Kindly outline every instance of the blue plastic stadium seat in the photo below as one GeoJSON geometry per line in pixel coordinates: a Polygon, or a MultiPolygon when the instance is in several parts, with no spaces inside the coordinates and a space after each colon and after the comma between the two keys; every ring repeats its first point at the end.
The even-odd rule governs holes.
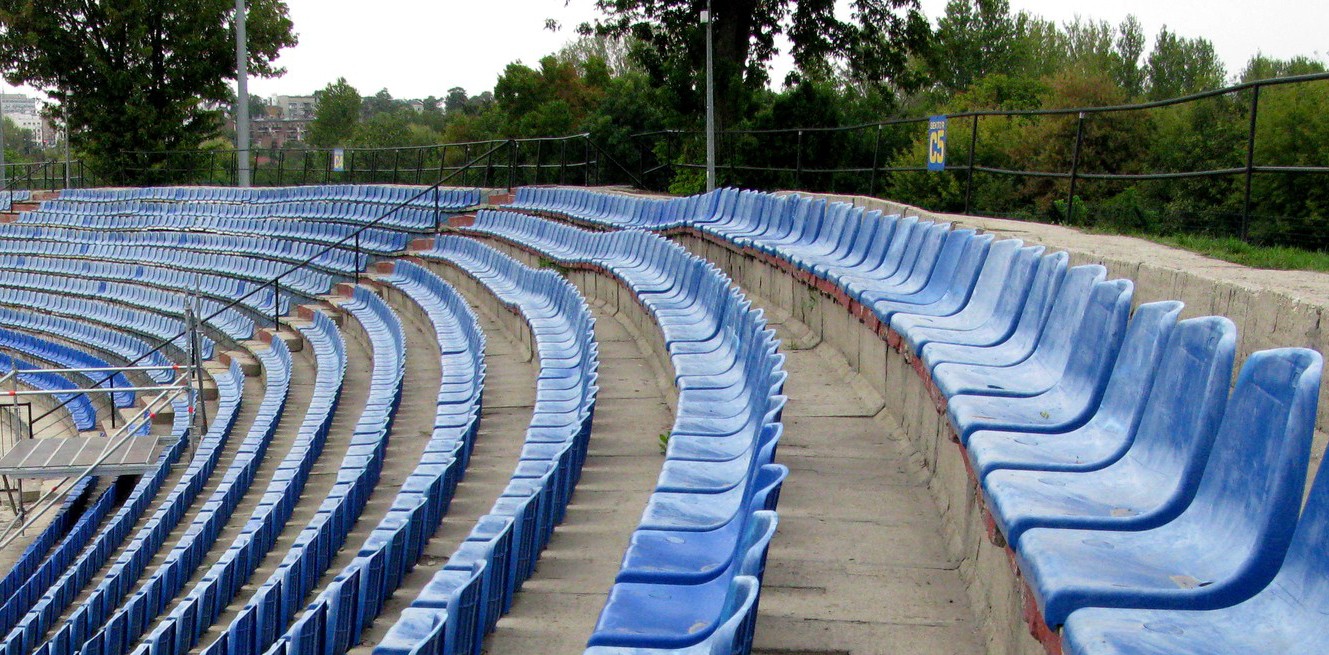
{"type": "Polygon", "coordinates": [[[1137,434],[1124,436],[1129,444],[1119,458],[1104,467],[1087,471],[1037,471],[997,470],[983,479],[991,510],[1010,542],[1016,545],[1025,530],[1038,526],[1133,530],[1155,527],[1177,516],[1192,500],[1224,409],[1235,344],[1235,329],[1228,319],[1212,317],[1185,321],[1177,326],[1163,356],[1161,379],[1150,399],[1137,434]]]}
{"type": "Polygon", "coordinates": [[[967,444],[972,434],[981,430],[1002,430],[1031,433],[1059,432],[1078,427],[1087,421],[1102,399],[1121,348],[1136,350],[1163,347],[1182,307],[1181,303],[1173,301],[1147,304],[1137,309],[1129,324],[1125,324],[1125,301],[1118,311],[1107,317],[1088,312],[1074,338],[1076,344],[1095,344],[1095,347],[1073,347],[1059,381],[1050,388],[1033,396],[1016,398],[973,395],[961,395],[950,398],[947,407],[948,416],[961,441],[967,444]]]}
{"type": "Polygon", "coordinates": [[[1320,354],[1306,349],[1283,349],[1253,353],[1243,366],[1190,503],[1173,519],[1150,529],[1134,531],[1032,528],[1020,536],[1017,557],[1048,625],[1060,626],[1071,612],[1084,607],[1119,607],[1145,609],[1213,609],[1235,604],[1252,596],[1272,580],[1286,554],[1303,492],[1322,366],[1320,354]]]}

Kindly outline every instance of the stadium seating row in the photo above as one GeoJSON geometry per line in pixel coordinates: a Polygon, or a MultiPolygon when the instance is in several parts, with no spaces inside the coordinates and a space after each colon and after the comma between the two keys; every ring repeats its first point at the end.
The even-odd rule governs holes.
{"type": "MultiPolygon", "coordinates": [[[[472,310],[458,293],[427,269],[409,262],[397,262],[392,273],[378,279],[401,290],[429,316],[437,337],[443,373],[438,396],[434,430],[422,457],[395,498],[388,513],[365,539],[356,556],[314,599],[296,621],[273,642],[244,645],[254,652],[293,654],[341,655],[358,642],[361,634],[418,559],[446,511],[466,467],[479,425],[480,401],[484,385],[484,339],[472,310]]],[[[242,652],[240,647],[224,638],[205,651],[211,654],[242,652]]]]}
{"type": "Polygon", "coordinates": [[[312,268],[343,275],[355,273],[357,260],[362,268],[368,255],[362,253],[358,261],[353,251],[340,249],[329,250],[317,244],[255,236],[243,236],[181,231],[113,231],[50,227],[15,224],[3,232],[5,239],[27,242],[45,242],[64,247],[67,253],[97,256],[97,252],[103,252],[129,248],[166,248],[205,255],[246,256],[262,258],[279,264],[299,264],[312,259],[312,268]]]}
{"type": "MultiPolygon", "coordinates": [[[[341,305],[363,328],[373,347],[372,373],[366,406],[354,429],[350,445],[336,473],[336,482],[271,575],[256,588],[226,629],[222,647],[208,646],[208,652],[247,655],[264,652],[283,632],[342,546],[378,482],[382,469],[393,418],[401,399],[406,354],[404,333],[395,312],[367,287],[356,286],[351,300],[341,305]]],[[[154,654],[184,655],[197,643],[197,635],[212,622],[197,620],[191,633],[180,632],[180,620],[187,616],[178,608],[172,615],[176,623],[164,622],[144,640],[154,654]]],[[[334,604],[333,611],[350,611],[348,622],[355,617],[356,600],[347,600],[348,605],[334,604]]],[[[344,591],[359,599],[359,586],[348,586],[344,591]]],[[[347,624],[333,624],[343,634],[347,624]]]]}
{"type": "Polygon", "coordinates": [[[0,255],[23,255],[39,258],[54,258],[160,266],[188,272],[218,275],[256,282],[261,286],[280,276],[282,289],[293,290],[311,297],[328,293],[333,280],[328,274],[304,268],[293,270],[291,264],[255,256],[245,256],[217,251],[194,251],[161,244],[152,246],[103,243],[92,235],[89,243],[71,243],[17,238],[16,233],[5,230],[0,232],[0,255]]]}
{"type": "MultiPolygon", "coordinates": [[[[58,368],[108,368],[109,364],[106,360],[76,348],[17,331],[0,328],[0,348],[21,352],[53,364],[58,368]]],[[[81,377],[86,380],[86,386],[94,386],[111,389],[119,388],[124,389],[134,386],[123,372],[103,373],[84,373],[81,377]]],[[[125,408],[133,406],[136,395],[134,391],[113,391],[111,394],[115,407],[125,408]]],[[[0,583],[0,591],[4,587],[0,583]]]]}
{"type": "MultiPolygon", "coordinates": [[[[295,202],[349,202],[388,205],[409,203],[409,206],[433,208],[436,201],[441,208],[450,211],[459,211],[475,207],[483,201],[480,190],[463,188],[440,188],[437,196],[426,187],[399,185],[356,185],[342,184],[287,187],[242,188],[232,187],[151,187],[66,189],[61,192],[61,199],[91,202],[111,203],[132,200],[197,204],[210,202],[221,203],[267,204],[295,202]]],[[[23,201],[24,197],[16,196],[16,200],[23,201]]]]}
{"type": "MultiPolygon", "coordinates": [[[[126,362],[137,361],[143,366],[171,367],[173,363],[160,351],[152,351],[149,346],[140,339],[129,335],[121,330],[110,329],[99,325],[45,313],[21,310],[0,306],[0,325],[17,330],[60,338],[87,348],[96,350],[126,362]]],[[[169,382],[174,376],[172,370],[162,369],[144,372],[157,383],[169,382]]]]}
{"type": "Polygon", "coordinates": [[[31,200],[32,196],[32,191],[28,190],[11,190],[0,192],[0,204],[6,207],[12,206],[12,203],[21,202],[27,202],[31,200]]]}
{"type": "Polygon", "coordinates": [[[656,236],[641,232],[592,233],[512,213],[482,212],[468,231],[505,239],[564,264],[588,267],[619,278],[660,326],[673,367],[680,398],[661,476],[626,552],[621,569],[589,644],[593,653],[616,653],[638,648],[712,648],[744,652],[750,645],[765,555],[777,522],[774,512],[786,468],[772,462],[782,429],[779,419],[785,400],[780,393],[786,376],[774,337],[762,318],[715,267],[656,236]]]}
{"type": "Polygon", "coordinates": [[[19,383],[33,389],[55,392],[53,396],[58,400],[71,419],[76,431],[91,431],[97,428],[97,412],[90,399],[83,393],[66,393],[78,390],[79,386],[64,375],[45,371],[31,363],[21,360],[10,354],[0,354],[0,374],[17,371],[15,376],[19,383]]]}
{"type": "MultiPolygon", "coordinates": [[[[5,278],[3,285],[7,288],[83,299],[101,300],[116,306],[139,309],[152,313],[174,316],[181,315],[187,298],[175,293],[131,283],[106,281],[27,272],[15,272],[5,278]]],[[[241,341],[252,337],[255,329],[254,320],[235,308],[227,308],[221,303],[208,299],[199,299],[200,318],[213,317],[206,322],[233,340],[241,341]]]]}
{"type": "MultiPolygon", "coordinates": [[[[468,537],[405,610],[375,651],[378,655],[408,653],[479,655],[484,634],[493,630],[500,616],[510,610],[515,592],[535,570],[537,559],[563,517],[586,457],[597,394],[598,349],[594,341],[593,320],[588,306],[573,286],[551,271],[535,271],[475,241],[445,236],[421,257],[449,263],[491,291],[505,307],[525,318],[531,330],[540,366],[533,415],[517,466],[506,489],[487,515],[481,516],[468,537]]],[[[318,650],[306,641],[300,649],[268,652],[340,654],[344,651],[339,642],[335,650],[318,650]]]]}
{"type": "MultiPolygon", "coordinates": [[[[187,650],[220,615],[253,574],[265,554],[270,551],[299,498],[329,431],[347,366],[344,342],[333,320],[316,311],[311,324],[301,329],[309,348],[313,351],[317,367],[312,397],[292,446],[278,465],[256,508],[233,540],[181,600],[170,605],[208,553],[217,551],[216,540],[255,476],[284,407],[286,385],[290,384],[289,355],[282,376],[282,402],[255,422],[255,429],[262,424],[264,431],[253,444],[243,444],[224,481],[195,520],[198,530],[191,529],[151,579],[82,646],[84,653],[125,654],[145,635],[160,647],[182,647],[187,650]],[[135,611],[136,598],[143,600],[141,610],[135,611]],[[172,562],[179,562],[179,572],[173,571],[172,562]],[[169,609],[169,613],[154,624],[169,609]]],[[[282,339],[272,338],[272,349],[287,352],[282,339]]]]}
{"type": "MultiPolygon", "coordinates": [[[[284,342],[273,340],[269,349],[259,349],[255,354],[264,368],[265,392],[252,424],[226,471],[181,538],[143,584],[136,582],[147,570],[151,557],[141,558],[126,551],[120,568],[114,567],[85,603],[76,608],[61,625],[50,625],[23,641],[23,653],[38,651],[53,655],[67,655],[76,651],[97,652],[109,648],[111,652],[123,647],[131,629],[143,630],[145,625],[180,588],[199,564],[232,511],[251,483],[285,405],[291,374],[291,356],[284,342]],[[40,640],[52,628],[48,639],[40,640]]],[[[147,524],[147,529],[171,532],[164,524],[159,528],[152,523],[166,517],[154,517],[147,524]]],[[[335,373],[338,362],[331,356],[325,360],[335,373]]],[[[169,500],[158,508],[170,506],[169,500]]],[[[333,330],[328,338],[336,338],[333,330]]]]}
{"type": "MultiPolygon", "coordinates": [[[[160,456],[154,469],[141,477],[128,493],[121,497],[119,484],[108,489],[107,511],[117,502],[120,508],[108,518],[100,517],[86,524],[86,533],[77,528],[61,547],[68,546],[68,556],[51,556],[34,578],[29,579],[0,609],[0,632],[7,633],[0,646],[6,654],[29,653],[40,638],[124,540],[163,484],[171,468],[188,446],[185,436],[189,425],[189,414],[184,406],[177,406],[170,442],[160,456]],[[90,544],[86,538],[95,532],[90,544]]],[[[94,511],[85,515],[89,520],[100,512],[94,511]]]]}
{"type": "MultiPolygon", "coordinates": [[[[0,266],[7,270],[56,275],[78,280],[118,282],[131,282],[144,287],[180,294],[197,291],[200,296],[228,302],[235,299],[241,299],[239,305],[267,318],[273,315],[274,297],[280,299],[278,313],[284,315],[290,311],[290,297],[283,294],[273,295],[270,286],[199,271],[190,272],[147,264],[135,264],[39,256],[13,255],[0,255],[0,266]],[[265,285],[269,288],[268,292],[254,292],[265,285]]],[[[180,313],[177,306],[171,313],[180,313]]]]}
{"type": "MultiPolygon", "coordinates": [[[[97,607],[114,607],[120,603],[162,546],[170,533],[180,522],[209,479],[221,457],[223,448],[235,423],[239,408],[243,383],[243,375],[238,364],[233,362],[229,369],[214,376],[218,391],[218,408],[207,433],[196,445],[189,465],[167,496],[157,504],[157,509],[125,547],[89,595],[73,612],[55,634],[65,641],[89,632],[89,617],[97,607]]],[[[177,417],[187,422],[190,412],[179,411],[177,417]]],[[[50,652],[52,645],[43,646],[43,652],[50,652]]]]}
{"type": "Polygon", "coordinates": [[[36,571],[53,547],[67,536],[89,508],[89,498],[98,484],[98,478],[89,476],[81,478],[71,487],[51,521],[28,545],[7,574],[0,581],[0,599],[7,601],[36,571]]]}
{"type": "Polygon", "coordinates": [[[346,249],[354,246],[353,234],[360,229],[358,242],[362,251],[383,255],[403,250],[411,238],[410,233],[380,228],[362,228],[354,224],[318,221],[310,218],[285,218],[259,219],[153,213],[125,213],[107,214],[83,213],[75,208],[65,212],[44,208],[59,201],[47,201],[41,210],[21,213],[17,224],[44,227],[107,231],[141,231],[148,230],[192,232],[241,236],[260,235],[324,245],[340,245],[346,249]]]}
{"type": "Polygon", "coordinates": [[[1065,648],[1074,653],[1165,652],[1282,652],[1320,650],[1328,639],[1314,608],[1328,598],[1322,579],[1328,474],[1320,475],[1298,520],[1321,370],[1320,354],[1290,347],[1249,356],[1229,394],[1236,330],[1228,320],[1211,316],[1178,322],[1179,302],[1141,305],[1127,323],[1131,287],[1127,281],[1107,281],[1102,267],[1065,268],[1065,255],[1039,255],[1011,242],[990,243],[966,230],[810,199],[725,190],[685,200],[645,200],[565,190],[519,192],[516,205],[600,225],[682,229],[760,258],[837,298],[915,363],[961,444],[998,529],[1012,548],[1046,625],[1060,627],[1065,648]]]}
{"type": "MultiPolygon", "coordinates": [[[[146,336],[154,340],[170,342],[183,352],[187,352],[188,342],[185,334],[184,321],[159,314],[131,309],[103,301],[93,300],[80,296],[52,295],[42,291],[34,291],[18,288],[0,287],[0,304],[6,305],[26,311],[17,313],[47,312],[56,316],[99,323],[117,329],[146,336]]],[[[215,344],[210,338],[202,337],[201,348],[204,358],[211,358],[215,344]]]]}
{"type": "Polygon", "coordinates": [[[393,201],[378,201],[365,199],[343,200],[293,200],[289,197],[270,201],[208,201],[160,202],[147,199],[96,200],[83,197],[77,190],[65,190],[59,200],[43,202],[42,211],[102,215],[132,214],[136,215],[153,214],[184,217],[208,217],[238,219],[258,219],[285,218],[340,223],[359,226],[371,223],[386,228],[410,231],[430,231],[454,213],[476,207],[481,203],[480,192],[472,189],[443,189],[439,191],[437,208],[434,193],[423,188],[392,187],[409,191],[387,194],[401,198],[393,201]]]}

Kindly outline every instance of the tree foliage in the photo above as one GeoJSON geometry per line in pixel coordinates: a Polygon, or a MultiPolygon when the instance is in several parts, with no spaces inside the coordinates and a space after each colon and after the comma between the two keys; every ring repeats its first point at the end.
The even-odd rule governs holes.
{"type": "Polygon", "coordinates": [[[361,114],[362,99],[358,91],[342,77],[315,93],[315,117],[310,126],[307,137],[309,144],[318,147],[329,147],[347,144],[354,133],[361,114]]]}
{"type": "MultiPolygon", "coordinates": [[[[931,31],[915,0],[851,0],[852,17],[847,21],[836,15],[834,0],[713,0],[710,5],[712,11],[717,115],[722,126],[729,126],[751,113],[753,96],[768,83],[768,64],[777,52],[776,37],[787,36],[795,69],[786,83],[796,83],[802,79],[826,80],[841,72],[850,79],[913,88],[920,82],[908,65],[909,57],[925,48],[931,31]]],[[[592,25],[582,25],[582,33],[633,38],[632,56],[650,77],[653,86],[663,89],[677,111],[691,114],[703,106],[705,49],[705,30],[699,21],[700,12],[708,6],[706,0],[596,0],[606,17],[592,25]]]]}
{"type": "Polygon", "coordinates": [[[1224,67],[1210,42],[1202,38],[1186,38],[1173,33],[1164,26],[1156,37],[1154,49],[1149,55],[1147,65],[1149,86],[1147,97],[1154,100],[1176,97],[1222,86],[1226,75],[1224,67]]]}
{"type": "MultiPolygon", "coordinates": [[[[71,143],[104,175],[139,183],[170,179],[164,156],[153,151],[192,150],[219,132],[220,112],[213,108],[232,98],[228,83],[235,79],[233,4],[228,0],[122,0],[115,2],[89,2],[85,0],[0,0],[0,69],[10,83],[29,83],[66,107],[72,130],[71,143]]],[[[247,25],[250,73],[267,78],[283,72],[273,64],[280,50],[297,43],[283,0],[249,0],[247,25]]]]}

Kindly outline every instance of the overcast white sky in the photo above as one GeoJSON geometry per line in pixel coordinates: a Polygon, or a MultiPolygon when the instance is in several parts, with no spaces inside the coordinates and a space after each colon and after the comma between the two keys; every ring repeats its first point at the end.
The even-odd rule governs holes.
{"type": "MultiPolygon", "coordinates": [[[[574,26],[597,15],[591,0],[445,0],[287,0],[300,43],[283,54],[278,62],[289,70],[283,78],[251,81],[251,92],[257,95],[310,93],[343,75],[366,96],[384,87],[398,98],[443,96],[450,87],[461,86],[473,94],[491,88],[505,65],[517,60],[532,64],[574,37],[574,26]],[[545,18],[561,21],[564,30],[555,34],[544,29],[545,18]]],[[[1077,15],[1117,23],[1129,13],[1137,15],[1150,39],[1165,24],[1180,34],[1210,38],[1232,76],[1257,52],[1283,58],[1301,54],[1324,57],[1329,50],[1329,2],[1322,0],[1117,0],[1110,2],[1083,0],[1011,0],[1012,11],[1025,10],[1062,23],[1077,15]]],[[[921,0],[924,11],[933,21],[944,12],[946,0],[921,0]]],[[[783,79],[784,64],[772,79],[783,79]]]]}

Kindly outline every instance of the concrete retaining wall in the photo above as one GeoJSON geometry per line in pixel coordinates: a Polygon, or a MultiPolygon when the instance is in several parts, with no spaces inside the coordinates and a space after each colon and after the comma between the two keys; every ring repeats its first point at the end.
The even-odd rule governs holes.
{"type": "Polygon", "coordinates": [[[716,263],[747,293],[809,327],[811,338],[822,341],[843,354],[851,367],[885,399],[885,411],[896,419],[897,436],[911,446],[916,470],[939,507],[948,555],[957,561],[990,655],[1035,655],[1045,651],[1041,643],[1032,636],[1025,616],[1029,601],[1001,536],[989,533],[976,486],[967,469],[966,458],[952,438],[947,418],[938,412],[926,386],[906,353],[898,352],[832,296],[810,286],[766,262],[693,235],[676,235],[674,239],[695,253],[716,263]]]}
{"type": "MultiPolygon", "coordinates": [[[[932,212],[903,204],[869,197],[820,194],[803,194],[840,201],[889,214],[913,215],[992,233],[999,238],[1014,238],[1068,252],[1072,265],[1096,263],[1108,267],[1109,277],[1130,279],[1135,283],[1134,305],[1163,300],[1181,300],[1186,304],[1181,318],[1218,314],[1230,318],[1238,327],[1237,368],[1253,352],[1271,348],[1295,346],[1312,348],[1329,356],[1329,336],[1321,326],[1329,307],[1329,273],[1255,269],[1132,237],[1090,234],[1056,225],[932,212]]],[[[1329,385],[1322,384],[1317,425],[1307,490],[1329,444],[1329,385]]]]}

